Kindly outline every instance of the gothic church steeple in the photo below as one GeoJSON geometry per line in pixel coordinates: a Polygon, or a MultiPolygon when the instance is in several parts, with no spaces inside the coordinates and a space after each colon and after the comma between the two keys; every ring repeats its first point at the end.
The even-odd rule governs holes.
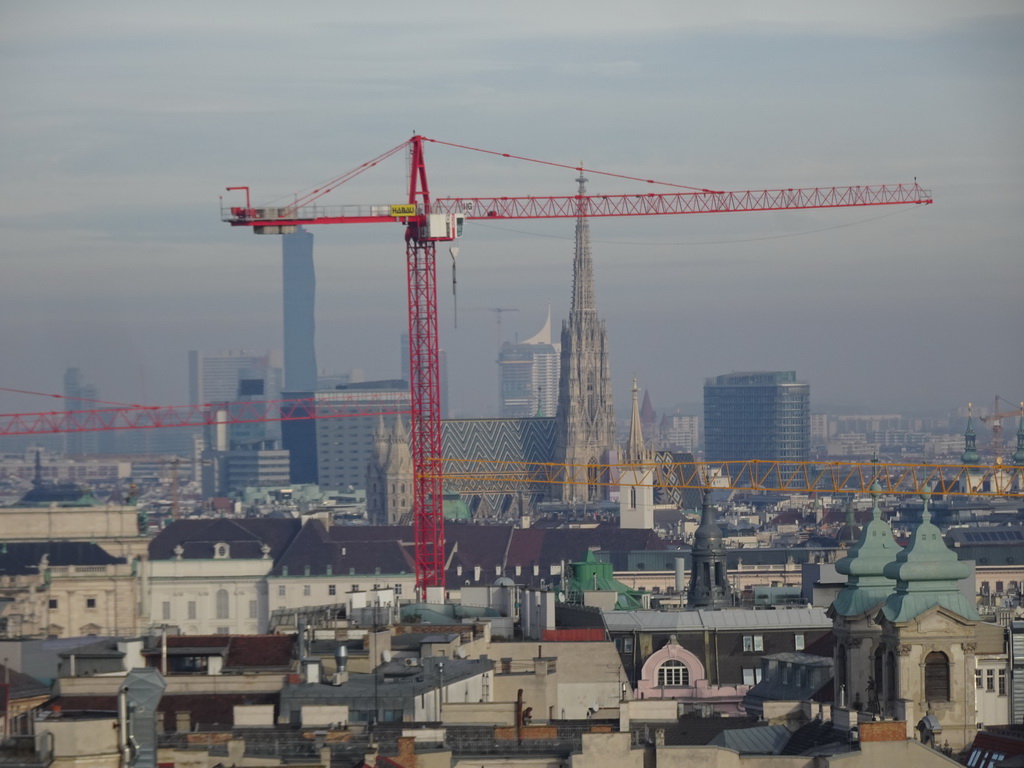
{"type": "Polygon", "coordinates": [[[596,500],[601,498],[600,485],[595,484],[588,467],[603,463],[607,453],[616,447],[616,430],[612,401],[607,332],[603,321],[598,317],[594,291],[585,179],[581,172],[578,182],[577,217],[573,269],[572,302],[568,319],[562,325],[558,408],[556,416],[555,460],[567,466],[562,486],[562,500],[596,500]]]}

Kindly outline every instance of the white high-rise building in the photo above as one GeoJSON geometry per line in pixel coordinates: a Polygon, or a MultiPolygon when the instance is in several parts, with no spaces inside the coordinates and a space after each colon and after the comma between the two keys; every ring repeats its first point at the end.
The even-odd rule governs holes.
{"type": "Polygon", "coordinates": [[[662,440],[669,450],[693,453],[699,444],[699,417],[697,416],[675,413],[662,421],[662,440]]]}
{"type": "Polygon", "coordinates": [[[551,343],[551,313],[549,308],[545,324],[535,336],[518,343],[505,342],[498,353],[500,414],[501,418],[554,417],[558,402],[558,387],[560,356],[560,345],[551,343]]]}

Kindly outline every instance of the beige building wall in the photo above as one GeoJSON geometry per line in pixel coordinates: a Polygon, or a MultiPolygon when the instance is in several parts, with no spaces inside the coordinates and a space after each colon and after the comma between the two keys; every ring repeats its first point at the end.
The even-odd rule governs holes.
{"type": "Polygon", "coordinates": [[[38,573],[8,578],[0,588],[0,594],[13,601],[3,609],[8,622],[7,635],[11,637],[66,637],[94,634],[98,635],[137,634],[142,627],[143,620],[139,613],[140,598],[139,581],[132,564],[48,567],[44,559],[38,573]]]}
{"type": "Polygon", "coordinates": [[[70,718],[36,721],[36,733],[49,733],[53,736],[54,761],[51,768],[119,768],[120,758],[117,741],[117,722],[115,718],[70,718]]]}
{"type": "Polygon", "coordinates": [[[112,556],[129,558],[147,554],[149,538],[139,535],[137,514],[138,510],[135,506],[106,505],[90,507],[0,507],[0,529],[9,541],[42,541],[63,540],[96,542],[112,556]]]}
{"type": "MultiPolygon", "coordinates": [[[[613,643],[605,642],[558,642],[492,643],[489,657],[497,661],[496,677],[500,670],[500,659],[511,658],[514,668],[524,669],[536,658],[557,658],[557,689],[553,717],[557,719],[584,719],[595,703],[599,709],[617,708],[625,690],[626,696],[631,697],[626,681],[627,677],[613,643]]],[[[534,715],[535,721],[544,717],[535,707],[534,715]]]]}
{"type": "Polygon", "coordinates": [[[926,714],[934,714],[944,727],[940,738],[957,751],[970,744],[976,733],[975,672],[977,643],[974,623],[940,607],[934,607],[904,624],[883,623],[882,641],[890,648],[896,648],[897,699],[895,715],[912,729],[926,714]],[[947,654],[949,667],[949,701],[930,699],[925,695],[925,659],[932,650],[947,654]]]}
{"type": "Polygon", "coordinates": [[[267,632],[266,577],[274,563],[268,557],[264,559],[244,560],[226,558],[205,560],[191,559],[149,561],[149,622],[153,625],[169,625],[178,627],[183,635],[215,634],[225,629],[231,634],[254,634],[267,632]]]}

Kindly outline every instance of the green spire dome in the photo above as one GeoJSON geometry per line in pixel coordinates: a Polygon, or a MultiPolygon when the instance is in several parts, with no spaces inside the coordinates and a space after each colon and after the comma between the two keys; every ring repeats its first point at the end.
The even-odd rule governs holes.
{"type": "Polygon", "coordinates": [[[1022,413],[1017,432],[1017,449],[1011,458],[1014,464],[1019,467],[1024,467],[1024,403],[1021,403],[1021,410],[1022,413]]]}
{"type": "Polygon", "coordinates": [[[973,427],[972,416],[972,405],[969,403],[968,410],[969,412],[967,426],[964,437],[965,439],[965,450],[962,456],[962,464],[969,465],[977,465],[982,461],[976,447],[976,434],[973,427]]]}
{"type": "Polygon", "coordinates": [[[845,616],[860,615],[881,603],[891,594],[896,581],[884,575],[885,567],[892,562],[900,551],[900,547],[894,539],[891,528],[882,518],[878,502],[882,491],[881,485],[877,481],[870,486],[873,499],[872,520],[862,529],[859,541],[850,551],[848,555],[836,562],[836,571],[848,576],[847,584],[836,597],[832,607],[839,614],[845,616]]]}
{"type": "Polygon", "coordinates": [[[975,607],[959,589],[959,581],[969,575],[970,569],[966,564],[959,561],[955,553],[948,548],[939,529],[931,520],[929,505],[931,493],[929,488],[922,495],[924,506],[921,523],[914,533],[908,546],[896,556],[896,560],[884,567],[884,576],[896,580],[896,591],[887,598],[883,611],[885,617],[892,622],[907,622],[934,606],[940,605],[967,619],[978,620],[979,616],[975,607]]]}

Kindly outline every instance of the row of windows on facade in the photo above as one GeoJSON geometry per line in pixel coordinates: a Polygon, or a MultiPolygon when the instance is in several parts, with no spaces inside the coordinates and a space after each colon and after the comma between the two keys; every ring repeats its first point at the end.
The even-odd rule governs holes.
{"type": "MultiPolygon", "coordinates": [[[[218,590],[215,597],[215,619],[225,619],[230,618],[230,598],[227,590],[218,590]]],[[[199,618],[197,601],[187,601],[186,606],[186,619],[195,620],[199,618]]],[[[162,606],[162,620],[172,620],[172,605],[170,601],[163,601],[162,606]]],[[[258,600],[249,600],[248,603],[250,620],[258,618],[258,600]]],[[[338,593],[337,585],[331,584],[327,586],[327,594],[335,597],[338,593]]],[[[278,596],[287,597],[287,587],[279,584],[278,591],[278,596]]],[[[303,596],[308,597],[312,595],[311,585],[303,585],[303,596]]],[[[402,584],[396,584],[392,586],[396,595],[402,594],[402,584]]],[[[56,601],[51,599],[51,607],[56,608],[56,601]]],[[[379,589],[380,585],[374,585],[374,589],[379,589]]]]}
{"type": "Polygon", "coordinates": [[[983,689],[990,692],[997,692],[998,695],[1003,696],[1007,694],[1007,673],[1005,669],[986,669],[988,670],[975,669],[975,677],[976,687],[979,691],[983,689]]]}
{"type": "MultiPolygon", "coordinates": [[[[95,609],[97,606],[97,599],[94,597],[86,597],[84,600],[85,605],[83,606],[87,609],[95,609]]],[[[49,609],[54,610],[59,608],[59,600],[54,598],[48,599],[48,605],[49,609]]]]}
{"type": "MultiPolygon", "coordinates": [[[[690,672],[684,663],[678,660],[670,659],[658,667],[657,674],[657,687],[685,687],[691,685],[690,672]]],[[[752,686],[761,681],[762,677],[762,669],[758,667],[742,668],[743,685],[752,686]]]]}
{"type": "MultiPolygon", "coordinates": [[[[214,609],[214,619],[230,619],[230,597],[227,590],[222,589],[215,592],[214,609]]],[[[195,620],[199,618],[198,601],[191,600],[186,602],[186,620],[195,620]]],[[[163,600],[161,607],[161,619],[167,621],[172,619],[172,602],[163,600]]],[[[258,619],[258,600],[248,600],[249,619],[258,619]]]]}
{"type": "MultiPolygon", "coordinates": [[[[335,596],[339,594],[337,585],[330,583],[327,587],[327,592],[328,596],[335,596]]],[[[393,590],[396,595],[402,595],[402,586],[399,582],[388,586],[393,590]]],[[[302,586],[303,596],[307,597],[312,596],[312,586],[308,584],[302,586]]],[[[278,597],[287,597],[287,585],[278,585],[278,597]]],[[[381,588],[381,584],[374,584],[372,589],[377,590],[381,588]]]]}

